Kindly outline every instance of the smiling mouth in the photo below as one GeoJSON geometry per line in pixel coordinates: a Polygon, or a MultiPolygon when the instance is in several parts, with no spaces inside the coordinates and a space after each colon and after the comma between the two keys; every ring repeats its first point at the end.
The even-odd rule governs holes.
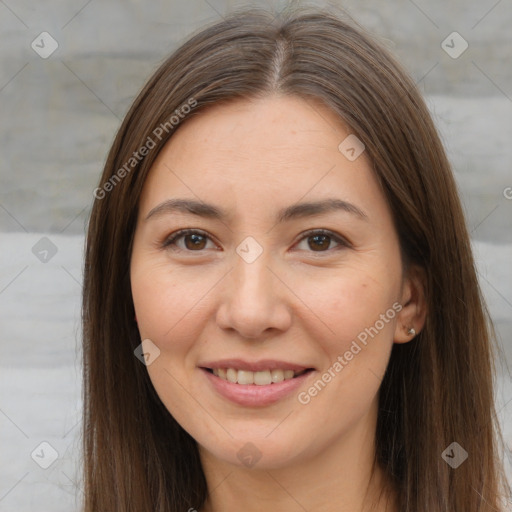
{"type": "Polygon", "coordinates": [[[234,384],[263,386],[282,382],[286,380],[291,380],[304,374],[313,371],[313,368],[309,368],[298,371],[277,369],[258,371],[239,370],[232,368],[202,368],[205,370],[221,379],[234,384]]]}

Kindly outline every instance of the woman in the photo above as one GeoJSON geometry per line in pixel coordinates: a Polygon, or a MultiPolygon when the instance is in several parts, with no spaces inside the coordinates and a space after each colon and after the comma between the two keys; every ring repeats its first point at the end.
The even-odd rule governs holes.
{"type": "Polygon", "coordinates": [[[323,511],[468,512],[500,510],[506,486],[499,460],[499,431],[493,404],[493,374],[490,326],[478,286],[469,240],[450,167],[428,112],[413,82],[383,48],[361,29],[325,11],[303,9],[274,18],[266,12],[241,12],[198,33],[164,62],[139,95],[124,120],[108,156],[90,220],[86,253],[83,316],[84,332],[84,442],[86,511],[253,511],[265,509],[323,511]]]}

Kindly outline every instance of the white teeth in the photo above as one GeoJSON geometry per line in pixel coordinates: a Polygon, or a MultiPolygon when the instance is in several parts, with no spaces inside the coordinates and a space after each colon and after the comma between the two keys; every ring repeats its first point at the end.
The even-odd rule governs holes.
{"type": "Polygon", "coordinates": [[[269,373],[271,373],[271,378],[273,383],[277,383],[283,381],[284,379],[284,371],[282,370],[273,370],[269,373]]]}
{"type": "Polygon", "coordinates": [[[294,374],[294,371],[292,370],[285,370],[284,373],[284,378],[285,380],[293,378],[294,374]]]}
{"type": "Polygon", "coordinates": [[[235,370],[230,368],[226,370],[226,372],[227,380],[230,382],[235,383],[237,382],[237,378],[238,372],[235,370]]]}
{"type": "Polygon", "coordinates": [[[254,384],[261,385],[267,385],[271,384],[272,380],[270,371],[266,370],[268,371],[262,371],[254,372],[254,384]]]}
{"type": "Polygon", "coordinates": [[[244,370],[238,370],[231,368],[224,369],[222,368],[212,370],[215,375],[232,383],[237,383],[243,385],[253,384],[258,385],[268,385],[272,383],[277,383],[291,379],[295,376],[295,372],[292,370],[283,370],[279,369],[260,371],[255,372],[244,370]]]}
{"type": "Polygon", "coordinates": [[[238,370],[237,380],[238,384],[244,384],[242,385],[253,384],[254,382],[254,372],[250,371],[238,370]]]}

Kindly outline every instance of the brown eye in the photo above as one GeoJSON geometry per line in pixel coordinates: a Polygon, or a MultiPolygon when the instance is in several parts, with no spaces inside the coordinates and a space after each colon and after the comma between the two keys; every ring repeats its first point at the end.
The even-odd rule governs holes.
{"type": "Polygon", "coordinates": [[[206,238],[201,235],[195,234],[184,235],[185,244],[186,248],[192,250],[199,249],[203,249],[206,243],[206,238]]]}
{"type": "Polygon", "coordinates": [[[200,252],[205,249],[207,244],[210,239],[206,234],[196,230],[181,230],[167,238],[162,245],[162,247],[174,250],[179,250],[191,252],[200,252]],[[177,243],[183,240],[184,244],[177,243]]]}
{"type": "Polygon", "coordinates": [[[309,247],[313,250],[317,250],[317,249],[321,251],[328,249],[330,242],[331,241],[329,236],[327,235],[313,235],[315,236],[308,237],[309,242],[308,243],[309,247]]]}
{"type": "Polygon", "coordinates": [[[333,249],[339,249],[343,247],[350,247],[351,245],[344,239],[329,231],[323,230],[315,230],[306,233],[299,243],[299,249],[305,250],[311,252],[329,252],[333,249]],[[307,242],[307,247],[300,247],[306,240],[307,242]],[[334,242],[335,246],[331,247],[334,242]]]}

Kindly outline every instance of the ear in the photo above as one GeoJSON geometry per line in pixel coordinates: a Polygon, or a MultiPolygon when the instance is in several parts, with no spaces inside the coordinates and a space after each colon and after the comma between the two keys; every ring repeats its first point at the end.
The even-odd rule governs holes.
{"type": "Polygon", "coordinates": [[[424,327],[427,311],[425,295],[426,287],[426,276],[423,268],[416,265],[411,265],[408,269],[403,283],[400,303],[402,308],[397,316],[397,320],[395,326],[394,343],[405,343],[411,341],[424,327]]]}

